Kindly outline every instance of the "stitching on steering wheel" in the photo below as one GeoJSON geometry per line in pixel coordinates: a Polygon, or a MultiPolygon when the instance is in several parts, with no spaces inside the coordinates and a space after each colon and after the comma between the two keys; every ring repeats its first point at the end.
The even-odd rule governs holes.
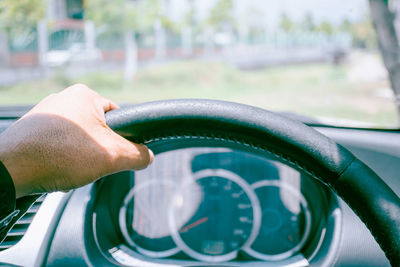
{"type": "Polygon", "coordinates": [[[181,139],[197,138],[201,140],[214,140],[218,141],[231,142],[237,144],[246,146],[257,150],[261,150],[268,153],[273,155],[278,159],[288,164],[296,167],[302,171],[316,179],[329,187],[329,185],[323,181],[320,177],[306,167],[301,165],[301,164],[287,156],[275,151],[267,146],[256,145],[252,143],[246,141],[242,141],[236,138],[227,137],[212,135],[198,135],[185,134],[181,135],[156,137],[153,137],[146,139],[145,144],[154,143],[152,142],[168,141],[172,139],[178,139],[183,140],[181,139]]]}

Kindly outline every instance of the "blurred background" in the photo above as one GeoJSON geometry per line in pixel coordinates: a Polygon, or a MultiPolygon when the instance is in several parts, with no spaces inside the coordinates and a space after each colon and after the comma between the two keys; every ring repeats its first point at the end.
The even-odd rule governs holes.
{"type": "Polygon", "coordinates": [[[399,1],[375,0],[332,0],[326,1],[310,0],[124,0],[0,0],[0,105],[17,105],[34,104],[48,94],[59,91],[78,81],[121,104],[175,98],[207,98],[234,101],[303,116],[309,120],[338,125],[361,127],[399,128],[400,59],[397,35],[400,24],[400,17],[396,16],[400,8],[399,1]]]}

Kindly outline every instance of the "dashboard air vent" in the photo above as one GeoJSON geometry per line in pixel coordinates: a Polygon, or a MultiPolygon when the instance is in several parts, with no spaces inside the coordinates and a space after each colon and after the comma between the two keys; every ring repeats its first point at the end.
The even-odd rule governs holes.
{"type": "Polygon", "coordinates": [[[15,224],[10,230],[2,243],[0,243],[0,251],[2,251],[11,247],[21,240],[28,228],[33,219],[46,196],[47,195],[42,195],[41,197],[36,200],[33,204],[27,211],[15,224]]]}

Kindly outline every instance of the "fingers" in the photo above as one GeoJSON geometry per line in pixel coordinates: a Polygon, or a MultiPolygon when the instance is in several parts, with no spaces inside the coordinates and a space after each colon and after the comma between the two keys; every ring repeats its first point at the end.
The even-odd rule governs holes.
{"type": "Polygon", "coordinates": [[[112,101],[101,96],[95,91],[91,89],[85,85],[81,84],[76,84],[70,87],[69,87],[60,93],[69,93],[74,94],[78,97],[85,97],[85,96],[91,99],[98,101],[102,107],[104,112],[106,112],[119,108],[117,104],[112,101]]]}
{"type": "Polygon", "coordinates": [[[106,112],[117,109],[120,107],[117,104],[110,100],[103,97],[102,96],[99,100],[100,103],[102,107],[104,112],[106,112]]]}
{"type": "MultiPolygon", "coordinates": [[[[116,172],[124,170],[138,170],[146,168],[150,164],[152,163],[154,156],[153,152],[143,145],[131,142],[114,132],[104,124],[102,124],[105,118],[103,113],[120,108],[117,104],[112,101],[101,96],[96,92],[84,85],[80,84],[76,84],[66,89],[59,94],[70,94],[74,97],[80,99],[85,99],[91,103],[93,103],[97,114],[101,116],[101,121],[96,120],[96,123],[100,123],[102,127],[95,129],[101,129],[100,139],[103,144],[108,143],[107,148],[107,152],[110,157],[111,166],[107,165],[102,167],[106,168],[105,172],[116,172]]],[[[95,128],[89,128],[92,130],[95,128]]]]}
{"type": "Polygon", "coordinates": [[[95,91],[84,85],[80,84],[77,84],[73,86],[66,89],[66,90],[70,90],[75,93],[76,92],[80,97],[83,94],[87,95],[89,98],[93,99],[101,105],[103,111],[106,112],[120,108],[117,104],[110,100],[105,98],[100,95],[95,91]]]}

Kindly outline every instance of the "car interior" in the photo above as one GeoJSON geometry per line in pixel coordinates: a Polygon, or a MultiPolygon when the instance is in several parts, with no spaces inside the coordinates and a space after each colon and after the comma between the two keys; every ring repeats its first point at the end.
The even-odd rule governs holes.
{"type": "MultiPolygon", "coordinates": [[[[21,62],[9,60],[0,68],[11,75],[0,88],[0,133],[30,110],[40,96],[54,91],[26,89],[54,85],[56,92],[66,83],[86,81],[95,91],[96,80],[112,86],[115,79],[125,88],[109,92],[99,88],[99,93],[115,97],[121,108],[106,113],[107,126],[130,141],[144,144],[154,152],[155,160],[147,169],[118,172],[101,178],[95,182],[68,192],[55,192],[41,195],[15,224],[0,245],[0,266],[396,266],[400,265],[400,133],[396,93],[392,93],[393,79],[385,68],[385,57],[376,35],[357,35],[360,29],[364,33],[378,23],[378,13],[369,2],[390,3],[385,6],[394,15],[400,7],[397,1],[334,1],[330,4],[313,1],[270,1],[237,1],[219,0],[123,1],[122,7],[136,11],[130,17],[141,18],[146,10],[160,9],[149,29],[132,24],[138,35],[104,34],[106,28],[85,22],[89,18],[98,23],[92,13],[106,8],[106,1],[52,1],[46,8],[50,10],[64,9],[66,16],[45,27],[56,27],[54,38],[49,36],[51,62],[37,60],[29,66],[20,66],[21,62]],[[188,25],[177,38],[184,40],[177,56],[177,49],[164,40],[173,37],[174,26],[188,7],[198,24],[202,17],[210,16],[205,28],[195,28],[203,38],[192,40],[201,43],[198,47],[188,41],[188,25]],[[82,46],[82,33],[84,50],[89,49],[90,24],[96,27],[95,58],[79,50],[80,59],[68,61],[64,54],[82,46]],[[100,45],[105,37],[112,42],[122,41],[123,56],[131,55],[131,59],[115,57],[108,63],[111,52],[100,45]],[[230,91],[225,91],[216,76],[227,76],[225,82],[230,91]],[[273,47],[263,34],[275,34],[273,47]],[[90,70],[83,77],[73,73],[80,69],[90,70]],[[321,80],[316,80],[325,68],[330,74],[321,80]],[[178,88],[192,85],[196,89],[181,92],[178,88]],[[242,11],[247,9],[250,15],[240,21],[242,11]],[[365,67],[357,74],[353,62],[365,67]],[[258,27],[261,21],[275,30],[258,27]],[[343,86],[330,95],[333,86],[343,86]],[[154,42],[152,47],[146,46],[146,39],[154,42]],[[232,77],[242,71],[245,78],[232,77]],[[319,89],[308,91],[316,82],[319,89]],[[265,37],[264,43],[257,43],[261,35],[265,37]],[[243,87],[255,87],[247,91],[240,87],[245,80],[243,87]],[[56,46],[70,41],[72,46],[56,46]],[[63,26],[74,32],[69,36],[63,26]],[[362,75],[366,80],[353,80],[362,75]],[[275,86],[280,93],[270,92],[275,86]],[[36,78],[35,69],[42,69],[36,78]],[[64,53],[61,61],[57,54],[64,53]]],[[[16,49],[8,51],[8,59],[23,55],[16,49]]],[[[0,7],[0,22],[5,11],[0,7]]]]}

